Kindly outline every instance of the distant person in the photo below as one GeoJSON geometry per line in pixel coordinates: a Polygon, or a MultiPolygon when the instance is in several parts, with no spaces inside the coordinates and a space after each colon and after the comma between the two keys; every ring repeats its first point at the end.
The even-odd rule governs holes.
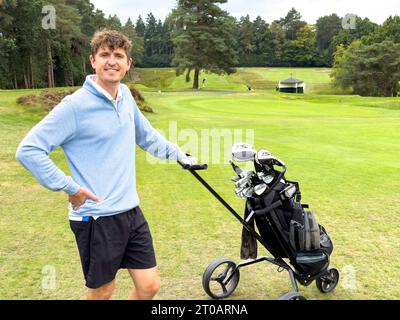
{"type": "Polygon", "coordinates": [[[202,87],[205,87],[205,82],[206,84],[207,79],[205,76],[202,80],[202,87]]]}
{"type": "Polygon", "coordinates": [[[74,93],[66,97],[42,120],[27,134],[18,147],[16,157],[33,175],[42,185],[54,191],[64,191],[68,196],[68,203],[70,226],[75,236],[86,282],[88,299],[109,299],[115,287],[115,275],[120,268],[127,268],[134,284],[128,299],[152,299],[159,289],[159,279],[152,239],[148,224],[139,206],[139,200],[136,188],[135,143],[158,158],[190,161],[177,146],[168,141],[154,129],[138,108],[127,86],[120,82],[131,67],[132,61],[130,54],[132,45],[126,36],[116,31],[104,29],[95,33],[91,41],[91,50],[90,61],[96,75],[88,75],[82,87],[74,93]],[[71,177],[66,175],[53,163],[48,154],[59,146],[63,149],[71,172],[71,177]]]}
{"type": "Polygon", "coordinates": [[[247,84],[246,86],[248,90],[248,91],[252,91],[252,87],[251,86],[247,84]]]}

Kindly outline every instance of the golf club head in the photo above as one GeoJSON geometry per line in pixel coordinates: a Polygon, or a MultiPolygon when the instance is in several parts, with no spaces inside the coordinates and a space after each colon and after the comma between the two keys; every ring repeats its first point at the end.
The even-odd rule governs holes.
{"type": "Polygon", "coordinates": [[[268,163],[271,159],[272,155],[268,150],[264,149],[260,149],[255,156],[255,160],[258,164],[263,165],[268,163]]]}
{"type": "Polygon", "coordinates": [[[252,172],[247,170],[243,175],[241,173],[240,179],[235,183],[236,187],[241,188],[242,188],[251,184],[251,182],[252,172]]]}
{"type": "Polygon", "coordinates": [[[257,173],[258,178],[268,185],[269,184],[274,180],[274,176],[270,174],[265,174],[264,172],[261,172],[257,173]]]}
{"type": "Polygon", "coordinates": [[[267,188],[267,185],[264,183],[263,183],[256,185],[254,188],[254,193],[259,196],[263,194],[267,188]]]}
{"type": "Polygon", "coordinates": [[[240,162],[253,161],[256,154],[256,150],[250,144],[246,143],[237,143],[232,146],[232,157],[234,161],[240,162]]]}
{"type": "Polygon", "coordinates": [[[253,196],[254,188],[255,187],[249,187],[243,190],[243,195],[245,198],[249,198],[253,196]]]}

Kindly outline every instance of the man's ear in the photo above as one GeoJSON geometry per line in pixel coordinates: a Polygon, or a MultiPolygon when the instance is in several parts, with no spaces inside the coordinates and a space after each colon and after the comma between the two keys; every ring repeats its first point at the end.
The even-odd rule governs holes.
{"type": "Polygon", "coordinates": [[[94,66],[95,59],[96,58],[92,56],[94,55],[90,55],[89,57],[91,64],[93,68],[94,70],[95,68],[95,64],[94,66]]]}
{"type": "Polygon", "coordinates": [[[128,62],[128,66],[127,70],[129,70],[131,67],[133,62],[132,58],[129,58],[128,62]]]}

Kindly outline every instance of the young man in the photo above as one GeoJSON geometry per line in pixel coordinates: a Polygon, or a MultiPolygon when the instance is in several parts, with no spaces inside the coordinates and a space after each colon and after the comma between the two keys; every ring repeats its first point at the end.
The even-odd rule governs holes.
{"type": "Polygon", "coordinates": [[[90,60],[96,74],[87,76],[82,88],[65,98],[41,121],[32,129],[19,145],[16,157],[33,175],[43,186],[55,191],[63,190],[69,197],[69,213],[70,225],[76,239],[88,291],[87,299],[109,299],[115,287],[115,277],[119,268],[127,268],[133,280],[135,288],[130,292],[129,299],[152,299],[159,289],[159,280],[151,234],[147,223],[139,207],[139,201],[136,189],[135,162],[135,143],[158,158],[189,161],[176,145],[169,142],[157,132],[139,110],[127,86],[120,83],[133,62],[130,56],[131,43],[123,34],[110,30],[103,30],[95,33],[91,43],[91,53],[90,60]],[[51,161],[48,154],[59,146],[64,150],[72,177],[67,176],[51,161]]]}

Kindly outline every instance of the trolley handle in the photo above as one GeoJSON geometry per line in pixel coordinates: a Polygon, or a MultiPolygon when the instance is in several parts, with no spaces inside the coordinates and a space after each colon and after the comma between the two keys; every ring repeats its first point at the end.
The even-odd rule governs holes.
{"type": "MultiPolygon", "coordinates": [[[[209,167],[208,166],[207,164],[192,164],[184,163],[178,160],[177,162],[180,164],[183,169],[188,170],[196,171],[199,170],[205,170],[209,167]]],[[[191,155],[187,154],[185,155],[189,156],[191,155]]]]}
{"type": "Polygon", "coordinates": [[[183,169],[188,170],[195,170],[193,171],[201,170],[205,170],[209,167],[208,166],[207,164],[194,164],[196,165],[183,164],[179,162],[183,169]]]}

